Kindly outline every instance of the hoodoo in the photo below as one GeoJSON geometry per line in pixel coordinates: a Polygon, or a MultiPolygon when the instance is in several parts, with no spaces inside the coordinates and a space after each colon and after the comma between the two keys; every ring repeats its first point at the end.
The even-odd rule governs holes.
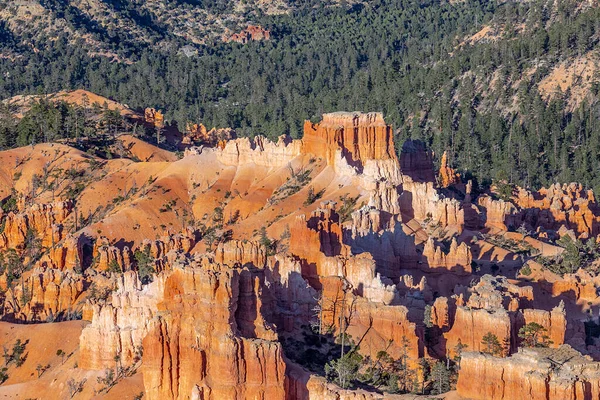
{"type": "MultiPolygon", "coordinates": [[[[150,399],[264,399],[379,398],[378,392],[434,391],[435,384],[455,385],[457,396],[476,399],[521,399],[534,392],[543,399],[567,392],[583,400],[597,395],[599,355],[591,311],[599,301],[594,237],[600,215],[593,193],[575,185],[556,186],[537,192],[516,189],[502,199],[492,190],[474,193],[472,181],[464,185],[443,156],[440,170],[436,174],[431,153],[418,142],[407,142],[396,156],[393,130],[380,113],[343,112],[326,114],[319,123],[306,122],[302,140],[281,136],[276,143],[262,137],[233,139],[229,132],[216,143],[200,125],[192,129],[203,134],[190,141],[180,159],[137,162],[124,156],[105,160],[64,145],[35,145],[23,159],[23,149],[0,151],[0,162],[19,159],[25,172],[45,167],[47,182],[25,193],[18,190],[29,177],[22,175],[0,189],[7,194],[0,235],[1,273],[0,333],[18,353],[21,342],[41,357],[7,363],[8,384],[0,385],[0,395],[10,392],[14,382],[28,398],[36,395],[39,383],[60,382],[66,389],[78,382],[81,396],[132,391],[150,399]],[[24,336],[11,328],[21,323],[70,327],[71,320],[80,320],[77,345],[72,352],[47,354],[43,340],[24,336]],[[21,376],[19,371],[35,371],[41,358],[49,370],[34,380],[21,376]],[[567,264],[577,255],[580,265],[567,264]]],[[[159,113],[147,111],[148,123],[156,124],[159,113]]]]}

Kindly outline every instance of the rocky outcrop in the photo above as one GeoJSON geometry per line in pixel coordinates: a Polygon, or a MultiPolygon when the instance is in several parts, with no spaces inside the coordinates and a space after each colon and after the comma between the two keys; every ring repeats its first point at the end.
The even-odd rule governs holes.
{"type": "Polygon", "coordinates": [[[436,326],[444,331],[449,329],[453,324],[454,313],[456,312],[454,302],[445,297],[437,297],[431,308],[431,312],[430,321],[434,326],[436,326]]]}
{"type": "Polygon", "coordinates": [[[49,253],[41,258],[39,265],[48,268],[63,270],[68,270],[78,272],[83,272],[84,267],[83,262],[84,257],[83,252],[83,247],[87,240],[83,235],[68,235],[64,240],[64,241],[49,249],[49,253]]]}
{"type": "Polygon", "coordinates": [[[336,113],[324,114],[322,120],[319,124],[314,124],[308,121],[304,123],[303,151],[324,158],[330,166],[335,163],[335,154],[339,149],[349,165],[363,167],[367,160],[381,160],[396,159],[393,141],[393,132],[390,126],[386,124],[381,113],[337,112],[336,113]]]}
{"type": "Polygon", "coordinates": [[[459,342],[467,346],[467,351],[484,351],[485,347],[481,340],[486,334],[491,333],[497,337],[502,349],[501,354],[506,355],[509,353],[511,344],[511,334],[512,330],[511,319],[507,311],[502,308],[491,311],[483,309],[472,309],[460,306],[457,307],[453,325],[449,332],[444,335],[447,341],[446,348],[450,354],[455,354],[456,346],[459,342]]]}
{"type": "Polygon", "coordinates": [[[310,262],[319,263],[325,257],[332,257],[340,255],[349,256],[349,248],[342,243],[342,230],[338,213],[335,210],[335,203],[331,202],[323,202],[320,207],[312,212],[308,218],[303,215],[297,217],[295,222],[290,229],[291,236],[290,245],[290,252],[310,262]]]}
{"type": "Polygon", "coordinates": [[[472,270],[471,266],[472,258],[471,252],[468,246],[464,243],[458,244],[455,237],[452,239],[449,251],[446,253],[442,251],[441,247],[436,246],[432,238],[429,238],[424,247],[423,256],[427,259],[423,269],[434,271],[438,271],[442,270],[449,271],[460,274],[471,274],[472,270]]]}
{"type": "Polygon", "coordinates": [[[164,126],[164,115],[161,110],[157,110],[153,108],[146,108],[144,112],[145,123],[146,122],[153,125],[158,128],[163,128],[164,126]]]}
{"type": "Polygon", "coordinates": [[[106,302],[90,303],[92,322],[83,330],[80,341],[81,351],[79,368],[90,369],[115,368],[115,356],[119,356],[121,365],[128,366],[138,361],[143,352],[144,361],[143,370],[146,394],[149,399],[182,398],[229,399],[262,398],[285,399],[286,369],[280,344],[274,341],[278,337],[262,315],[273,307],[263,282],[265,276],[245,269],[234,269],[216,264],[203,257],[195,261],[179,260],[185,264],[158,275],[150,285],[142,286],[134,271],[126,272],[119,278],[118,287],[106,302]]]}
{"type": "Polygon", "coordinates": [[[54,269],[34,268],[33,270],[25,274],[23,279],[17,280],[7,289],[3,312],[0,312],[0,318],[6,319],[17,322],[51,322],[69,319],[76,319],[81,312],[82,306],[81,302],[84,291],[85,280],[82,275],[66,271],[62,271],[54,269]]]}
{"type": "Polygon", "coordinates": [[[381,394],[370,392],[364,390],[348,389],[343,389],[336,385],[328,382],[325,378],[310,374],[306,371],[297,366],[289,372],[288,388],[287,389],[288,399],[323,400],[381,400],[381,394]]]}
{"type": "Polygon", "coordinates": [[[196,244],[196,239],[195,230],[190,227],[178,233],[164,232],[157,240],[143,240],[140,250],[149,252],[152,257],[156,259],[161,259],[167,256],[168,253],[175,252],[189,253],[196,244]]]}
{"type": "Polygon", "coordinates": [[[235,33],[229,36],[223,36],[222,40],[225,42],[236,42],[241,44],[245,44],[251,41],[270,40],[270,31],[263,28],[261,26],[249,25],[247,28],[238,33],[235,33]]]}
{"type": "Polygon", "coordinates": [[[440,187],[445,188],[460,182],[460,175],[456,173],[453,169],[448,166],[448,159],[447,152],[444,152],[442,156],[441,161],[440,169],[438,175],[438,180],[440,187]]]}
{"type": "Polygon", "coordinates": [[[600,287],[600,277],[592,277],[587,271],[580,269],[574,274],[566,274],[561,277],[555,275],[548,278],[543,284],[553,296],[558,296],[562,294],[576,301],[595,302],[598,300],[598,287],[600,287]]]}
{"type": "Polygon", "coordinates": [[[486,273],[470,290],[470,295],[466,304],[469,308],[478,308],[490,310],[504,308],[510,311],[516,311],[519,307],[523,308],[529,306],[534,299],[533,289],[532,286],[522,286],[510,281],[505,277],[488,275],[486,273]]]}
{"type": "Polygon", "coordinates": [[[556,399],[582,400],[600,398],[600,363],[593,362],[565,344],[558,349],[522,349],[516,354],[508,358],[499,358],[479,353],[467,352],[462,354],[457,389],[458,394],[465,398],[487,400],[531,399],[537,400],[556,399]]]}
{"type": "Polygon", "coordinates": [[[520,328],[529,323],[536,322],[546,329],[552,347],[558,347],[565,343],[567,331],[567,316],[563,303],[549,311],[530,308],[535,297],[532,286],[522,286],[511,282],[504,277],[493,277],[485,274],[476,285],[451,299],[458,305],[455,312],[453,308],[446,305],[448,301],[437,299],[432,308],[431,319],[433,324],[447,330],[447,325],[452,328],[444,335],[447,340],[446,347],[452,353],[459,341],[464,345],[468,346],[467,351],[481,351],[485,350],[481,340],[488,332],[495,335],[504,349],[502,356],[515,351],[522,341],[519,335],[520,328]],[[464,297],[468,297],[465,303],[464,297]]]}
{"type": "Polygon", "coordinates": [[[552,185],[547,189],[543,188],[538,192],[530,192],[520,188],[514,199],[515,203],[522,209],[522,220],[533,230],[539,227],[549,230],[557,231],[563,226],[567,229],[572,229],[579,237],[586,238],[597,236],[600,232],[600,210],[592,190],[585,190],[581,184],[572,183],[563,185],[557,184],[552,185]]]}
{"type": "Polygon", "coordinates": [[[199,124],[187,124],[185,134],[182,140],[182,144],[190,145],[197,144],[202,144],[214,147],[221,142],[236,139],[235,131],[230,128],[213,128],[209,130],[201,123],[199,124]]]}
{"type": "Polygon", "coordinates": [[[527,309],[523,310],[524,319],[525,325],[534,322],[541,325],[546,329],[548,337],[551,342],[549,347],[558,347],[565,343],[565,334],[567,330],[567,318],[563,302],[561,304],[550,311],[531,309],[527,309]]]}
{"type": "Polygon", "coordinates": [[[267,259],[266,251],[265,247],[256,242],[252,242],[233,240],[224,243],[220,243],[215,251],[215,261],[220,264],[233,266],[236,265],[248,265],[262,268],[266,265],[267,259]]]}
{"type": "Polygon", "coordinates": [[[496,230],[507,231],[509,226],[516,229],[519,225],[517,216],[516,218],[517,209],[512,203],[501,200],[495,200],[488,196],[481,196],[478,200],[479,207],[483,209],[485,227],[496,229],[496,230]]]}
{"type": "Polygon", "coordinates": [[[301,155],[301,141],[295,140],[294,141],[282,135],[275,144],[262,136],[258,136],[252,139],[248,138],[240,138],[235,140],[227,141],[223,148],[218,148],[214,150],[217,158],[222,164],[230,166],[237,166],[245,164],[254,164],[259,166],[272,167],[285,167],[295,158],[301,155]]]}
{"type": "Polygon", "coordinates": [[[115,356],[119,356],[122,366],[129,366],[139,359],[142,353],[142,341],[148,332],[152,323],[152,319],[158,311],[157,304],[161,298],[164,287],[164,277],[158,276],[150,286],[143,287],[135,271],[129,271],[120,276],[117,281],[117,289],[111,293],[107,302],[100,302],[88,303],[84,315],[92,315],[90,324],[85,327],[80,338],[80,351],[79,366],[84,369],[98,370],[115,367],[115,356]]]}
{"type": "Polygon", "coordinates": [[[6,215],[5,226],[4,230],[0,235],[0,250],[13,249],[19,249],[24,246],[28,232],[33,232],[36,238],[40,238],[42,246],[46,247],[50,247],[62,240],[64,231],[61,225],[66,219],[73,209],[73,203],[68,201],[43,204],[35,204],[16,214],[11,212],[6,215]]]}
{"type": "Polygon", "coordinates": [[[435,224],[440,224],[441,227],[454,227],[458,232],[462,231],[464,224],[464,211],[457,200],[448,198],[442,198],[434,186],[432,182],[425,183],[413,182],[405,182],[402,186],[402,191],[400,195],[400,206],[403,217],[409,219],[413,218],[420,222],[425,221],[435,224]]]}
{"type": "MultiPolygon", "coordinates": [[[[325,160],[341,176],[349,176],[357,179],[357,184],[369,190],[376,190],[379,183],[386,182],[393,191],[395,186],[402,182],[399,166],[393,143],[393,132],[392,127],[386,124],[381,113],[338,112],[323,115],[322,120],[318,125],[306,120],[304,126],[304,135],[302,141],[302,152],[306,154],[312,154],[325,160]]],[[[379,185],[381,190],[383,186],[379,185]]]]}
{"type": "Polygon", "coordinates": [[[360,352],[376,359],[378,351],[385,349],[391,357],[398,359],[405,354],[410,360],[415,361],[424,355],[424,340],[422,327],[418,326],[415,322],[411,322],[409,316],[409,309],[405,306],[384,305],[362,299],[358,299],[354,302],[348,331],[352,337],[362,339],[360,352]]]}
{"type": "Polygon", "coordinates": [[[121,272],[131,270],[133,258],[133,254],[130,249],[126,246],[122,249],[115,246],[111,245],[109,240],[105,237],[101,237],[94,243],[93,255],[95,260],[97,261],[93,268],[99,271],[104,271],[121,272]]]}
{"type": "Polygon", "coordinates": [[[486,227],[506,231],[510,228],[515,229],[523,225],[530,231],[538,231],[551,233],[573,230],[575,236],[583,239],[598,235],[600,231],[600,211],[593,192],[589,190],[585,191],[581,185],[573,183],[568,185],[555,184],[546,189],[542,189],[538,192],[532,192],[519,188],[513,197],[511,202],[493,199],[487,195],[479,197],[478,204],[483,211],[483,216],[486,227]]]}
{"type": "MultiPolygon", "coordinates": [[[[237,271],[215,266],[214,269],[194,268],[178,269],[166,280],[163,298],[157,307],[162,312],[143,341],[144,357],[143,375],[147,399],[158,399],[171,398],[236,399],[257,398],[284,399],[286,386],[285,365],[280,344],[270,340],[274,332],[254,320],[256,329],[252,331],[247,316],[243,322],[236,318],[236,309],[248,310],[243,302],[247,300],[240,296],[240,278],[237,271]],[[241,332],[252,332],[253,337],[242,337],[241,332]]],[[[261,311],[255,309],[254,314],[261,311]]]]}

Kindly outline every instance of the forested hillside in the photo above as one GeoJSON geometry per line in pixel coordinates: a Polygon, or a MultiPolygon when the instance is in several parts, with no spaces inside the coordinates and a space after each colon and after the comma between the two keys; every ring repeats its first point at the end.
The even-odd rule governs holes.
{"type": "MultiPolygon", "coordinates": [[[[600,116],[598,110],[598,43],[600,28],[600,10],[587,3],[566,0],[521,2],[469,1],[460,2],[400,0],[379,0],[327,7],[294,1],[287,14],[253,13],[253,20],[271,31],[271,40],[243,44],[215,41],[186,43],[183,35],[174,41],[193,45],[199,55],[186,57],[177,46],[129,45],[127,41],[104,41],[114,54],[110,57],[90,53],[82,40],[59,33],[55,40],[36,40],[35,52],[7,21],[1,30],[4,57],[0,61],[0,96],[4,98],[23,93],[47,93],[69,88],[85,88],[137,108],[147,104],[164,110],[171,123],[203,122],[207,126],[234,127],[239,135],[264,135],[273,138],[285,133],[298,138],[303,120],[336,110],[382,111],[397,130],[397,144],[410,137],[424,140],[439,156],[446,150],[452,166],[481,185],[500,180],[535,188],[555,182],[578,181],[599,191],[600,116]]],[[[161,39],[172,29],[166,24],[153,26],[161,39]]],[[[190,9],[204,5],[187,2],[190,9]]],[[[4,126],[5,136],[14,130],[4,126]]],[[[140,23],[140,29],[151,29],[140,23]]]]}

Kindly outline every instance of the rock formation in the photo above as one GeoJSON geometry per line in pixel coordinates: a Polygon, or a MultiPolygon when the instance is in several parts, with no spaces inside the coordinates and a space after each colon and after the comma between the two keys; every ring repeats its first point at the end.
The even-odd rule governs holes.
{"type": "Polygon", "coordinates": [[[161,110],[157,110],[153,108],[146,108],[144,112],[144,117],[146,122],[153,125],[157,128],[163,128],[164,126],[164,115],[161,110]]]}
{"type": "Polygon", "coordinates": [[[466,398],[493,400],[524,399],[567,399],[580,400],[600,397],[600,364],[592,361],[587,357],[582,356],[566,344],[558,349],[524,349],[508,358],[499,358],[479,353],[468,352],[463,354],[461,358],[461,370],[457,386],[458,394],[466,398]]]}
{"type": "MultiPolygon", "coordinates": [[[[1,166],[21,162],[24,176],[52,164],[52,154],[92,166],[80,181],[83,191],[72,200],[48,202],[55,193],[40,192],[34,200],[17,193],[27,182],[0,183],[0,190],[18,195],[19,203],[0,216],[0,319],[14,323],[35,323],[83,319],[78,349],[69,365],[47,373],[65,388],[69,376],[101,377],[108,371],[115,371],[119,385],[137,385],[147,399],[376,399],[388,385],[364,383],[364,390],[339,388],[322,376],[325,364],[339,357],[341,336],[360,345],[354,350],[364,357],[361,373],[385,354],[406,366],[411,382],[401,389],[409,391],[413,381],[431,389],[423,372],[423,361],[455,364],[461,355],[457,394],[473,399],[566,398],[597,399],[600,388],[600,340],[596,320],[600,279],[598,261],[590,261],[571,274],[547,266],[563,250],[553,240],[565,235],[582,240],[581,257],[591,257],[600,214],[593,193],[578,185],[555,185],[534,193],[517,188],[503,201],[493,189],[482,193],[461,182],[443,154],[439,173],[433,170],[433,153],[418,141],[407,141],[397,157],[393,130],[379,113],[339,112],[324,115],[321,123],[305,122],[303,139],[281,137],[274,143],[262,137],[234,139],[232,130],[208,130],[202,124],[188,126],[186,155],[178,161],[95,160],[94,156],[57,144],[38,150],[0,152],[1,166]],[[520,329],[534,322],[542,326],[551,342],[549,349],[524,349],[520,329]],[[500,349],[491,349],[483,340],[488,333],[496,336],[500,349]],[[31,237],[41,239],[39,248],[30,245],[31,237]]],[[[158,110],[146,109],[146,123],[162,129],[165,118],[158,110]]]]}
{"type": "Polygon", "coordinates": [[[18,249],[22,248],[27,238],[28,231],[33,233],[36,238],[41,239],[41,245],[45,247],[51,247],[53,243],[57,243],[62,240],[63,230],[61,225],[66,219],[73,209],[73,203],[69,201],[63,201],[46,204],[35,204],[25,208],[18,213],[8,213],[5,218],[5,225],[4,229],[0,235],[0,250],[13,249],[18,249]]]}
{"type": "Polygon", "coordinates": [[[423,255],[426,259],[426,266],[431,270],[436,270],[440,268],[462,274],[471,274],[472,271],[471,266],[472,258],[470,248],[464,243],[458,244],[455,238],[452,239],[449,251],[448,253],[444,253],[441,248],[435,245],[433,239],[429,238],[424,247],[423,255]]]}
{"type": "Polygon", "coordinates": [[[444,188],[448,187],[459,182],[460,180],[460,175],[456,173],[453,169],[448,166],[447,153],[448,152],[444,152],[441,159],[441,163],[439,172],[438,177],[440,186],[444,188]]]}
{"type": "MultiPolygon", "coordinates": [[[[163,298],[158,307],[162,312],[143,341],[144,355],[143,372],[147,398],[152,399],[173,398],[177,399],[190,397],[211,399],[232,398],[259,398],[284,399],[286,382],[285,367],[281,345],[273,340],[275,336],[271,330],[260,323],[248,320],[249,314],[242,320],[236,317],[238,309],[247,310],[244,303],[250,299],[240,297],[240,275],[234,270],[221,269],[209,270],[191,269],[177,270],[166,280],[163,298]],[[251,337],[241,336],[242,332],[250,333],[251,337]]],[[[260,313],[260,309],[253,308],[255,313],[260,313]]]]}
{"type": "Polygon", "coordinates": [[[241,44],[245,44],[251,41],[270,40],[270,31],[262,28],[261,26],[249,25],[247,28],[238,33],[235,33],[229,36],[225,36],[221,39],[225,42],[229,42],[233,41],[241,44]]]}
{"type": "Polygon", "coordinates": [[[382,113],[357,113],[340,112],[336,113],[324,114],[321,122],[317,124],[306,121],[304,127],[303,152],[314,154],[327,160],[328,164],[333,165],[335,161],[335,151],[340,149],[344,157],[351,166],[358,165],[364,166],[367,160],[381,160],[396,159],[392,138],[393,134],[391,126],[385,124],[382,113]]]}
{"type": "Polygon", "coordinates": [[[235,131],[229,128],[213,128],[209,131],[202,123],[198,124],[188,124],[186,127],[186,131],[181,143],[188,145],[199,144],[209,145],[213,147],[224,141],[235,139],[235,131]]]}

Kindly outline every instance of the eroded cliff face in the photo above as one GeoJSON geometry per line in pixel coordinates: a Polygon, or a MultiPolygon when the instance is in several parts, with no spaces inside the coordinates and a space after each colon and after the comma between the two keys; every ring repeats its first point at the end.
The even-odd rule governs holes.
{"type": "Polygon", "coordinates": [[[443,227],[452,227],[459,232],[462,231],[464,224],[464,211],[461,205],[457,200],[449,198],[442,198],[432,182],[423,183],[419,182],[405,182],[402,186],[403,190],[399,199],[402,214],[409,219],[413,218],[419,221],[429,220],[434,223],[438,223],[443,227]]]}
{"type": "Polygon", "coordinates": [[[0,280],[0,287],[6,288],[4,303],[0,310],[3,318],[12,321],[49,322],[67,319],[77,319],[80,312],[80,304],[86,281],[81,274],[58,270],[41,268],[37,267],[27,273],[23,277],[8,285],[5,278],[0,280]]]}
{"type": "Polygon", "coordinates": [[[472,270],[471,268],[472,256],[469,247],[464,243],[458,244],[455,238],[452,239],[448,253],[443,252],[441,248],[435,245],[433,240],[430,238],[425,245],[423,253],[427,260],[427,264],[430,269],[436,269],[440,268],[448,271],[452,271],[458,274],[471,274],[472,270]]]}
{"type": "Polygon", "coordinates": [[[582,357],[580,353],[566,345],[556,349],[524,349],[508,358],[499,358],[479,353],[468,352],[463,354],[461,360],[461,370],[457,386],[458,394],[466,398],[487,400],[530,399],[563,399],[578,400],[598,398],[600,394],[600,364],[592,361],[587,357],[582,357]]]}
{"type": "Polygon", "coordinates": [[[285,399],[285,365],[280,344],[274,341],[276,334],[264,322],[260,315],[260,295],[254,292],[249,296],[243,292],[243,279],[238,271],[215,266],[214,269],[192,268],[177,269],[166,279],[162,302],[158,303],[159,316],[143,342],[144,356],[143,374],[148,399],[180,398],[231,399],[257,398],[270,399],[285,399]]]}
{"type": "Polygon", "coordinates": [[[524,226],[531,231],[535,231],[559,233],[569,231],[573,231],[573,236],[584,239],[596,236],[600,233],[600,210],[592,190],[585,190],[580,184],[573,183],[561,185],[555,184],[536,192],[531,192],[519,187],[512,197],[510,202],[502,200],[495,200],[488,196],[481,196],[478,200],[478,204],[484,211],[484,223],[488,227],[504,231],[524,226]]]}
{"type": "Polygon", "coordinates": [[[519,335],[519,330],[527,324],[534,322],[542,326],[545,330],[545,334],[551,342],[550,347],[559,347],[565,343],[567,328],[567,315],[563,302],[549,311],[531,308],[534,298],[533,288],[529,286],[520,286],[510,282],[505,278],[495,278],[487,274],[472,288],[449,300],[437,300],[432,310],[432,322],[448,331],[444,335],[446,342],[446,350],[453,354],[457,353],[457,344],[467,345],[467,351],[489,351],[483,339],[486,334],[490,333],[496,336],[502,348],[497,355],[506,356],[516,351],[518,347],[522,345],[522,339],[519,335]],[[456,311],[444,304],[448,303],[456,304],[456,311]],[[445,324],[446,320],[454,322],[445,324]],[[440,324],[440,320],[445,323],[440,324]]]}
{"type": "Polygon", "coordinates": [[[64,232],[61,225],[73,209],[73,203],[69,201],[61,201],[47,204],[34,204],[21,210],[17,213],[8,213],[5,218],[5,225],[4,230],[0,235],[0,249],[4,250],[9,249],[17,249],[23,247],[27,238],[28,232],[41,240],[41,245],[45,247],[50,247],[53,243],[57,243],[62,240],[64,232]]]}
{"type": "Polygon", "coordinates": [[[364,167],[368,160],[397,160],[393,143],[393,132],[391,126],[386,124],[381,113],[336,112],[336,113],[324,114],[321,122],[317,124],[306,121],[304,127],[303,152],[313,154],[326,159],[328,164],[334,165],[336,158],[336,152],[339,150],[350,165],[364,167]]]}
{"type": "Polygon", "coordinates": [[[286,367],[276,333],[263,317],[264,301],[270,302],[268,295],[262,293],[264,276],[245,269],[223,266],[205,258],[195,260],[182,260],[171,270],[159,274],[151,284],[143,286],[134,271],[124,273],[118,282],[118,287],[106,301],[91,303],[87,306],[91,311],[91,323],[83,330],[80,341],[81,351],[80,368],[100,370],[114,368],[116,355],[123,366],[134,365],[143,357],[143,372],[147,397],[153,399],[173,398],[236,399],[256,398],[285,399],[286,367]]]}
{"type": "Polygon", "coordinates": [[[217,159],[225,165],[236,166],[247,164],[255,164],[259,166],[272,167],[284,167],[288,164],[295,158],[301,155],[302,146],[301,142],[296,140],[293,141],[281,136],[276,144],[261,136],[252,139],[248,138],[242,138],[226,142],[225,146],[216,150],[217,159]]]}
{"type": "Polygon", "coordinates": [[[80,360],[80,366],[84,369],[97,370],[115,368],[115,356],[119,356],[121,364],[128,366],[139,360],[143,354],[142,341],[150,329],[154,315],[158,312],[157,305],[164,290],[165,276],[158,276],[151,285],[143,287],[136,272],[130,270],[118,278],[116,290],[109,295],[107,299],[89,300],[84,309],[83,317],[91,322],[82,332],[80,340],[81,355],[80,360]]]}
{"type": "Polygon", "coordinates": [[[520,188],[514,199],[515,203],[527,213],[522,217],[523,221],[534,228],[541,227],[547,230],[558,231],[561,226],[574,231],[578,237],[587,238],[597,236],[600,232],[600,210],[592,190],[585,190],[582,185],[574,183],[560,185],[555,184],[546,189],[544,188],[535,194],[520,188]]]}
{"type": "MultiPolygon", "coordinates": [[[[395,154],[392,129],[378,113],[326,113],[319,125],[307,121],[302,141],[281,137],[275,144],[262,137],[219,140],[216,148],[191,148],[184,159],[173,163],[114,161],[112,186],[135,175],[143,196],[113,201],[104,209],[102,230],[93,224],[83,229],[76,226],[73,202],[40,203],[0,217],[6,224],[0,236],[0,253],[12,248],[26,262],[24,246],[28,230],[41,240],[43,252],[17,280],[0,274],[0,316],[7,321],[34,322],[79,318],[89,322],[82,331],[77,359],[80,370],[93,374],[125,367],[142,374],[146,399],[375,399],[374,393],[339,388],[294,363],[289,343],[295,341],[306,349],[305,335],[314,335],[314,326],[337,337],[343,329],[360,345],[358,351],[373,361],[383,349],[394,359],[404,358],[419,381],[423,379],[418,359],[443,360],[457,356],[457,349],[463,346],[458,393],[473,398],[596,398],[596,364],[573,352],[573,363],[545,368],[554,353],[521,352],[520,328],[533,321],[546,329],[552,347],[562,351],[564,342],[597,358],[599,345],[584,327],[588,311],[597,306],[600,280],[592,270],[560,275],[541,272],[533,250],[519,251],[510,246],[545,245],[552,234],[586,238],[597,234],[598,211],[593,194],[576,185],[557,186],[535,193],[521,191],[510,201],[497,200],[492,192],[471,199],[471,182],[463,184],[444,156],[438,173],[433,169],[433,155],[419,142],[406,142],[399,158],[395,154]],[[487,334],[495,335],[501,347],[495,357],[479,354],[490,350],[482,341],[487,334]],[[523,225],[532,237],[521,237],[506,231],[523,225]],[[528,258],[531,271],[527,278],[521,264],[528,258]],[[284,196],[278,192],[285,184],[294,188],[284,196]],[[487,382],[482,388],[470,386],[472,382],[487,382]],[[129,231],[129,217],[139,223],[129,231]],[[118,230],[105,228],[118,220],[118,230]]],[[[205,127],[190,127],[204,141],[212,140],[205,127]]],[[[149,123],[162,123],[158,112],[148,112],[149,123]]],[[[104,196],[97,190],[88,199],[104,196]]]]}

